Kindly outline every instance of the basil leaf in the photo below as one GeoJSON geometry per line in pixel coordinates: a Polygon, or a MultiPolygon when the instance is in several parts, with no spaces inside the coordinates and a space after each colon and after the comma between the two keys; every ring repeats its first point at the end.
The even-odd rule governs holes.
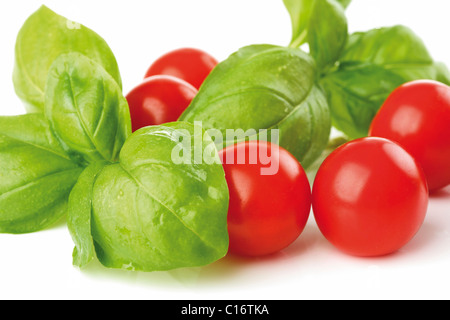
{"type": "Polygon", "coordinates": [[[307,168],[316,161],[326,147],[328,141],[330,136],[331,126],[330,111],[328,106],[327,99],[322,90],[319,86],[315,85],[312,88],[307,98],[296,107],[294,109],[290,115],[286,117],[274,127],[280,131],[280,145],[285,146],[292,154],[296,156],[305,168],[307,168]]]}
{"type": "Polygon", "coordinates": [[[62,55],[56,59],[49,71],[49,75],[46,89],[45,106],[45,113],[50,122],[53,131],[69,154],[77,161],[82,164],[90,163],[100,160],[115,161],[125,140],[131,133],[131,121],[127,102],[115,80],[96,62],[78,53],[71,53],[62,55]]]}
{"type": "Polygon", "coordinates": [[[292,37],[290,47],[299,47],[306,42],[310,17],[314,4],[316,0],[283,0],[285,6],[290,14],[292,26],[292,37]]]}
{"type": "Polygon", "coordinates": [[[369,128],[373,118],[390,93],[397,87],[405,82],[404,78],[380,66],[368,63],[369,64],[342,64],[337,72],[330,73],[320,81],[327,94],[327,97],[330,107],[333,126],[344,133],[350,138],[354,139],[360,137],[367,136],[369,128]]]}
{"type": "Polygon", "coordinates": [[[365,32],[359,32],[352,34],[349,38],[348,43],[340,59],[341,62],[353,62],[372,63],[383,67],[401,76],[407,81],[422,79],[431,79],[436,80],[442,71],[442,65],[440,66],[435,63],[422,40],[408,27],[397,25],[397,26],[375,29],[365,32]]]}
{"type": "Polygon", "coordinates": [[[95,252],[93,240],[91,234],[91,214],[92,204],[93,186],[98,175],[101,171],[109,162],[99,161],[87,167],[80,176],[76,184],[70,193],[67,224],[75,245],[73,253],[73,264],[80,267],[87,265],[95,256],[95,252]]]}
{"type": "Polygon", "coordinates": [[[405,82],[421,79],[430,79],[449,83],[450,73],[445,65],[434,61],[421,39],[408,28],[403,26],[390,27],[375,29],[365,32],[358,32],[351,35],[340,59],[340,65],[338,69],[326,75],[321,81],[328,97],[334,126],[352,139],[367,135],[372,119],[392,91],[405,82]]]}
{"type": "Polygon", "coordinates": [[[320,70],[335,63],[345,45],[348,32],[347,20],[345,15],[344,8],[349,5],[350,1],[345,0],[341,1],[333,0],[284,0],[284,3],[290,15],[292,24],[292,38],[290,47],[297,48],[307,42],[310,48],[310,52],[317,61],[317,65],[320,70]]]}
{"type": "Polygon", "coordinates": [[[338,59],[345,46],[348,34],[348,27],[344,9],[342,5],[333,0],[316,0],[311,13],[307,34],[307,39],[309,46],[311,55],[315,58],[317,67],[320,71],[328,67],[333,66],[338,59]]]}
{"type": "Polygon", "coordinates": [[[147,271],[167,270],[183,267],[203,266],[223,257],[228,249],[227,216],[229,196],[223,169],[212,141],[200,128],[187,123],[179,122],[143,128],[135,132],[126,142],[120,154],[120,162],[114,164],[91,166],[75,188],[71,196],[70,221],[74,221],[69,226],[77,244],[74,259],[76,265],[84,266],[92,257],[91,243],[93,242],[97,258],[105,267],[147,271]],[[191,143],[192,149],[183,149],[190,162],[175,164],[173,160],[173,153],[180,144],[180,140],[191,143]],[[196,162],[197,152],[204,153],[212,153],[213,160],[211,164],[196,162]],[[204,137],[200,144],[195,144],[196,139],[204,137]],[[83,227],[78,229],[76,220],[81,222],[83,227]],[[83,206],[77,207],[80,200],[83,206]]]}
{"type": "Polygon", "coordinates": [[[15,51],[15,64],[13,77],[16,93],[26,103],[26,107],[29,112],[42,112],[44,107],[44,101],[45,87],[48,71],[55,59],[61,54],[71,52],[79,52],[94,60],[104,67],[121,87],[122,82],[116,60],[107,43],[96,33],[82,25],[69,20],[57,14],[43,5],[42,7],[29,17],[18,34],[15,51]]]}
{"type": "MultiPolygon", "coordinates": [[[[180,120],[190,122],[201,121],[203,128],[219,130],[225,139],[216,144],[219,149],[229,144],[235,143],[234,137],[227,137],[227,130],[259,131],[266,129],[279,129],[280,145],[292,153],[306,168],[321,150],[326,146],[331,125],[327,103],[323,96],[322,92],[314,87],[316,70],[312,58],[300,50],[268,45],[256,45],[243,48],[218,65],[207,78],[199,92],[185,112],[181,115],[180,120]],[[321,131],[320,135],[315,135],[315,131],[321,131]]],[[[256,140],[259,136],[248,136],[256,140]]]]}
{"type": "Polygon", "coordinates": [[[0,233],[26,233],[38,231],[46,228],[56,222],[66,213],[68,196],[82,169],[73,163],[67,156],[49,130],[48,123],[42,115],[23,115],[8,117],[0,117],[0,233]]]}

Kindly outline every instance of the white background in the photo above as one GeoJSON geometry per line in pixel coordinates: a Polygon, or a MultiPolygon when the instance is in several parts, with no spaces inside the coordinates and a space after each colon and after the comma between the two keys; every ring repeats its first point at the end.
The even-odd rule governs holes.
{"type": "MultiPolygon", "coordinates": [[[[205,268],[183,269],[167,272],[143,273],[106,269],[95,261],[83,272],[71,265],[73,244],[64,222],[46,231],[25,235],[0,235],[0,299],[285,299],[450,299],[450,187],[431,198],[428,215],[422,229],[410,243],[395,254],[380,258],[354,258],[338,252],[320,234],[312,217],[303,233],[293,245],[275,256],[252,260],[227,257],[205,268]]],[[[188,46],[204,49],[221,61],[244,45],[263,43],[285,45],[289,43],[291,33],[290,20],[281,0],[232,0],[96,1],[69,1],[65,0],[43,1],[22,0],[18,1],[0,1],[0,90],[1,94],[0,114],[8,116],[25,112],[14,92],[12,78],[15,39],[22,22],[43,3],[55,11],[96,31],[108,42],[116,56],[120,67],[126,93],[139,82],[154,59],[172,49],[188,46]]],[[[450,43],[448,39],[450,3],[446,0],[415,1],[411,0],[354,0],[348,11],[350,31],[362,31],[376,27],[404,24],[412,28],[425,42],[435,59],[450,64],[450,43]]]]}

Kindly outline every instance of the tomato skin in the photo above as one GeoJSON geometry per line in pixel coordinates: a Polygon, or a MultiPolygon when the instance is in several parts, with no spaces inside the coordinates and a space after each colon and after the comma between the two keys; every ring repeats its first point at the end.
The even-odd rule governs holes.
{"type": "Polygon", "coordinates": [[[312,196],[312,203],[315,220],[321,232],[329,242],[342,251],[348,254],[358,256],[379,256],[393,253],[409,242],[419,230],[425,218],[428,205],[428,190],[425,176],[421,167],[413,157],[397,144],[387,139],[371,137],[366,137],[352,141],[338,148],[326,158],[316,175],[312,196]]]}
{"type": "Polygon", "coordinates": [[[126,97],[129,105],[132,123],[132,128],[133,132],[143,127],[153,125],[158,125],[170,122],[177,121],[180,116],[189,105],[197,93],[197,89],[192,86],[188,83],[178,78],[163,75],[150,77],[130,91],[126,97]]]}
{"type": "Polygon", "coordinates": [[[146,73],[145,78],[156,75],[168,75],[180,78],[191,84],[198,90],[206,78],[218,63],[216,59],[209,54],[201,50],[194,48],[181,48],[167,53],[155,61],[149,68],[146,73]]]}
{"type": "MultiPolygon", "coordinates": [[[[235,144],[219,151],[219,155],[222,160],[230,193],[230,203],[228,215],[228,228],[230,241],[229,254],[251,257],[273,254],[287,247],[299,237],[307,222],[311,208],[311,188],[305,172],[298,161],[287,150],[269,142],[259,141],[252,141],[235,144]],[[255,165],[248,161],[248,153],[255,148],[266,154],[279,150],[278,171],[273,175],[261,175],[261,168],[267,167],[258,161],[255,165]],[[229,160],[230,154],[234,159],[243,151],[247,157],[245,164],[240,164],[235,161],[233,165],[229,160]]],[[[278,161],[275,156],[273,161],[278,161]]]]}
{"type": "Polygon", "coordinates": [[[435,191],[450,184],[450,87],[439,82],[427,80],[419,80],[404,84],[392,92],[374,119],[368,135],[387,138],[400,144],[417,159],[425,171],[430,191],[435,191]]]}

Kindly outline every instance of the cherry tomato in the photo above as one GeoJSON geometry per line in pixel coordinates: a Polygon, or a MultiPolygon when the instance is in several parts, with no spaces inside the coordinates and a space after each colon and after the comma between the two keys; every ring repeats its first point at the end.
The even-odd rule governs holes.
{"type": "Polygon", "coordinates": [[[403,85],[392,92],[374,119],[372,123],[369,135],[383,137],[397,142],[416,158],[425,171],[430,191],[435,191],[450,184],[450,87],[439,82],[426,80],[418,80],[403,85]]]}
{"type": "Polygon", "coordinates": [[[197,93],[197,89],[192,86],[188,83],[178,78],[162,75],[164,76],[155,76],[147,78],[145,81],[133,89],[126,97],[129,105],[132,123],[132,128],[133,132],[143,127],[151,125],[158,125],[170,122],[177,121],[183,112],[189,105],[197,93]]]}
{"type": "Polygon", "coordinates": [[[177,77],[186,81],[198,89],[213,69],[219,62],[209,54],[201,50],[193,48],[182,48],[170,52],[162,56],[153,63],[148,70],[145,77],[156,75],[169,75],[177,77]]]}
{"type": "Polygon", "coordinates": [[[314,182],[312,199],[314,216],[320,230],[329,242],[342,251],[354,256],[378,256],[393,253],[409,242],[419,230],[424,220],[427,211],[428,201],[428,190],[425,176],[422,169],[415,159],[398,144],[383,138],[367,137],[349,142],[338,148],[325,159],[318,171],[314,182]]]}
{"type": "Polygon", "coordinates": [[[243,256],[260,256],[275,253],[287,247],[299,237],[307,222],[311,208],[311,192],[310,185],[304,170],[298,161],[288,151],[270,142],[256,141],[237,143],[218,152],[224,167],[230,192],[230,202],[228,216],[228,227],[230,243],[228,253],[243,256]],[[239,161],[241,155],[245,155],[245,161],[239,161]]]}

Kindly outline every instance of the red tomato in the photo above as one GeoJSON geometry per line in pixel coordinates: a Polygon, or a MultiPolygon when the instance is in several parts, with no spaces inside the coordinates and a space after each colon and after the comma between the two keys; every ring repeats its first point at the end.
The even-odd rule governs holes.
{"type": "Polygon", "coordinates": [[[188,83],[180,79],[169,76],[154,76],[147,79],[142,83],[133,89],[126,97],[129,105],[132,123],[133,132],[143,127],[153,125],[158,125],[170,122],[177,121],[183,112],[189,105],[197,93],[197,89],[192,86],[188,83]]]}
{"type": "Polygon", "coordinates": [[[425,176],[420,166],[413,157],[397,144],[389,140],[382,138],[369,137],[352,141],[336,149],[321,165],[315,179],[312,198],[314,215],[318,226],[324,236],[337,248],[349,254],[359,256],[379,256],[395,252],[409,242],[418,231],[423,223],[427,211],[428,201],[428,190],[425,176]]]}
{"type": "Polygon", "coordinates": [[[275,144],[264,142],[250,141],[230,146],[220,151],[219,155],[223,163],[230,192],[230,203],[228,215],[228,227],[230,244],[228,253],[245,256],[260,256],[275,253],[285,248],[297,239],[302,232],[307,222],[311,208],[311,192],[310,185],[305,172],[298,161],[289,152],[275,144]],[[245,155],[245,161],[239,161],[241,155],[245,155]],[[264,167],[268,172],[261,171],[264,167]],[[265,155],[271,155],[266,159],[265,155]]]}
{"type": "Polygon", "coordinates": [[[170,52],[162,56],[154,62],[148,70],[145,77],[156,75],[169,75],[177,77],[186,81],[198,89],[213,69],[218,63],[216,59],[207,53],[201,50],[192,48],[182,48],[170,52]]]}
{"type": "Polygon", "coordinates": [[[410,82],[401,86],[392,92],[374,119],[370,131],[369,135],[383,137],[397,142],[416,158],[423,168],[427,177],[430,191],[434,191],[450,184],[450,87],[439,82],[424,80],[410,82]]]}

